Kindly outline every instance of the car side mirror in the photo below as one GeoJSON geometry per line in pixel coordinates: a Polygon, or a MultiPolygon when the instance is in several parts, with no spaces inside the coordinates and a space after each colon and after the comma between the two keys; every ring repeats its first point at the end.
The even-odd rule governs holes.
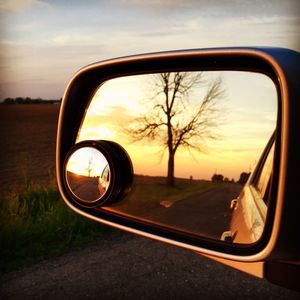
{"type": "Polygon", "coordinates": [[[285,49],[227,48],[166,52],[127,57],[97,63],[87,66],[74,75],[66,90],[61,107],[57,139],[57,180],[62,197],[68,206],[81,215],[112,226],[189,249],[216,258],[247,263],[267,261],[277,258],[284,259],[287,251],[295,251],[295,242],[291,239],[286,245],[282,242],[288,238],[282,230],[289,228],[289,236],[294,232],[292,205],[287,199],[291,192],[287,180],[296,169],[292,161],[296,157],[290,146],[296,139],[291,124],[295,112],[299,107],[294,98],[298,95],[299,80],[294,76],[299,70],[299,53],[285,49]]]}

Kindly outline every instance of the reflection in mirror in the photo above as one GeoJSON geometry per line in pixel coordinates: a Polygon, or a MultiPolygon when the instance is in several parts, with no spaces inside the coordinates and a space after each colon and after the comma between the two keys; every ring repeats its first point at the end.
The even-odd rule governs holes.
{"type": "Polygon", "coordinates": [[[147,222],[205,237],[233,242],[246,243],[255,242],[262,232],[267,208],[267,201],[260,192],[254,179],[246,184],[271,136],[276,128],[277,108],[277,99],[276,88],[272,80],[264,74],[236,71],[207,71],[203,72],[181,72],[128,76],[110,80],[101,85],[91,102],[76,141],[105,139],[114,141],[122,145],[129,154],[133,163],[135,176],[132,190],[123,201],[102,208],[106,210],[137,218],[147,222]],[[260,234],[253,235],[253,229],[260,234]],[[235,203],[235,209],[229,208],[235,203]]]}
{"type": "Polygon", "coordinates": [[[108,188],[110,181],[110,169],[107,161],[103,154],[98,150],[92,147],[83,147],[74,151],[70,156],[66,164],[66,178],[68,186],[71,191],[78,199],[88,203],[89,202],[91,203],[100,199],[101,199],[106,192],[108,188]]]}

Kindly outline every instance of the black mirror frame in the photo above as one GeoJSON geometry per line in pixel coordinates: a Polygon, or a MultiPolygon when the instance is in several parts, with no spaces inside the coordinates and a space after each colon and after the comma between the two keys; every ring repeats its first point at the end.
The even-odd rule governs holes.
{"type": "Polygon", "coordinates": [[[71,155],[77,150],[86,147],[90,147],[95,149],[101,153],[104,156],[108,163],[110,171],[110,184],[105,194],[101,197],[93,201],[86,201],[76,196],[70,189],[66,176],[63,176],[64,185],[68,194],[68,199],[73,202],[85,208],[94,208],[120,201],[130,190],[133,180],[133,167],[129,156],[125,149],[115,142],[103,140],[96,141],[90,140],[85,140],[74,145],[67,154],[63,166],[63,174],[66,174],[66,169],[67,163],[71,155]],[[117,172],[118,168],[119,168],[125,171],[121,173],[117,172]]]}
{"type": "MultiPolygon", "coordinates": [[[[296,155],[290,147],[291,143],[296,142],[296,133],[291,123],[295,122],[297,109],[299,110],[299,103],[295,103],[291,100],[299,96],[296,88],[299,83],[299,63],[299,53],[287,49],[275,48],[225,48],[223,49],[211,49],[178,51],[157,53],[126,57],[97,63],[87,66],[74,75],[65,92],[60,113],[57,140],[57,155],[56,160],[58,185],[64,200],[71,209],[87,217],[128,231],[173,244],[205,254],[230,259],[250,262],[263,260],[267,258],[276,257],[288,249],[298,249],[289,237],[284,236],[283,228],[290,230],[288,236],[295,234],[295,230],[288,224],[289,214],[293,214],[296,204],[287,205],[286,197],[290,196],[291,190],[286,190],[287,184],[286,171],[291,169],[290,174],[296,174],[292,159],[296,159],[296,155]],[[100,208],[88,209],[78,206],[69,198],[63,179],[63,167],[65,158],[69,150],[76,142],[77,134],[79,130],[87,108],[95,92],[103,82],[116,77],[159,72],[166,70],[170,71],[191,70],[237,70],[263,73],[269,76],[276,85],[278,96],[278,115],[277,122],[274,172],[266,224],[262,238],[257,243],[249,245],[229,244],[205,238],[197,238],[191,235],[153,225],[105,211],[100,208]],[[282,241],[288,240],[289,244],[282,250],[282,241]]],[[[295,152],[300,154],[299,143],[295,147],[295,152]]]]}

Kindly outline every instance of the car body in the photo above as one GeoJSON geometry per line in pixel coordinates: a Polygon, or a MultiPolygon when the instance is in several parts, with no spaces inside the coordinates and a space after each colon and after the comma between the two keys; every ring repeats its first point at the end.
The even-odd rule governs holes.
{"type": "Polygon", "coordinates": [[[267,203],[269,199],[271,179],[272,179],[272,168],[274,156],[274,135],[273,135],[264,152],[253,173],[249,178],[248,182],[246,183],[237,199],[233,199],[231,203],[231,208],[233,212],[230,224],[230,229],[227,233],[227,237],[229,236],[233,242],[238,243],[250,244],[258,241],[263,233],[265,223],[267,214],[267,203]]]}

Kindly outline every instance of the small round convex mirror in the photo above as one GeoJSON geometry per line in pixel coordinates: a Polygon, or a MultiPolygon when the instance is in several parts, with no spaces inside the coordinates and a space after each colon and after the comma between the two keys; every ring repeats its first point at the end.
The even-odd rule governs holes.
{"type": "Polygon", "coordinates": [[[69,157],[66,163],[65,173],[66,179],[69,189],[74,195],[78,199],[84,202],[91,204],[100,200],[107,193],[110,183],[111,171],[107,160],[101,152],[93,147],[87,146],[75,150],[69,157]]]}

